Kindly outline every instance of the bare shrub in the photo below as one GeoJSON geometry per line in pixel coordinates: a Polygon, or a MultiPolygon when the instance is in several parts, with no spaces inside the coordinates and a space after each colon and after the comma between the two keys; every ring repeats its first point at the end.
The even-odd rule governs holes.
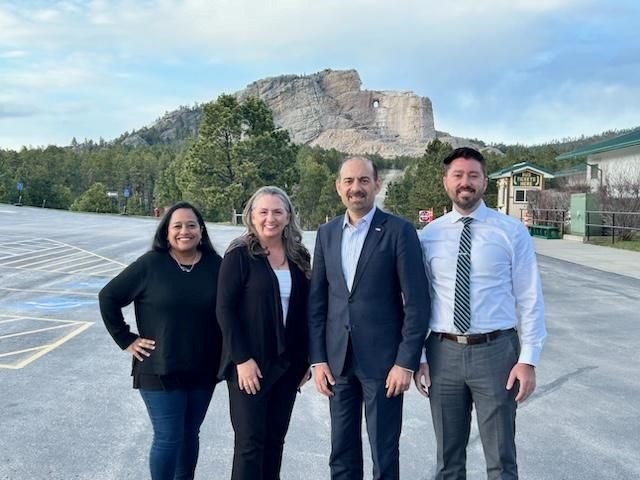
{"type": "MultiPolygon", "coordinates": [[[[604,175],[598,192],[601,210],[608,213],[602,213],[602,222],[606,225],[614,225],[618,227],[628,227],[640,229],[640,167],[630,167],[604,175]]],[[[637,230],[615,228],[615,237],[620,240],[632,240],[637,233],[637,230]]]]}

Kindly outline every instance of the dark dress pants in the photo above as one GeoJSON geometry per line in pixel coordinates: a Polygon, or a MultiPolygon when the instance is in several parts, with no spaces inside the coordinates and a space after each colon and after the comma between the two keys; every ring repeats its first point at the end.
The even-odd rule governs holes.
{"type": "Polygon", "coordinates": [[[336,480],[357,480],[363,478],[363,459],[361,427],[363,404],[373,464],[373,480],[397,480],[399,476],[399,440],[401,431],[403,395],[387,399],[385,385],[386,378],[368,378],[360,370],[349,346],[344,370],[342,375],[335,376],[336,384],[332,388],[335,395],[330,398],[331,432],[332,449],[330,459],[331,479],[336,480]]]}
{"type": "Polygon", "coordinates": [[[515,442],[516,394],[519,387],[518,383],[509,391],[505,388],[511,368],[517,363],[520,349],[517,333],[511,330],[486,343],[471,345],[461,345],[432,333],[427,340],[427,358],[429,363],[431,380],[430,403],[437,444],[437,467],[436,480],[464,480],[466,476],[466,450],[470,433],[472,408],[475,403],[479,433],[481,438],[489,480],[518,479],[515,442]]]}
{"type": "Polygon", "coordinates": [[[287,432],[299,383],[303,377],[290,369],[273,383],[260,390],[256,395],[247,394],[240,390],[236,381],[232,380],[228,381],[231,421],[235,434],[232,480],[279,480],[285,436],[287,432]]]}
{"type": "Polygon", "coordinates": [[[150,451],[149,461],[152,480],[193,480],[199,451],[199,435],[200,427],[204,419],[213,394],[213,388],[189,388],[166,391],[162,390],[139,390],[148,412],[154,431],[153,440],[150,451]]]}

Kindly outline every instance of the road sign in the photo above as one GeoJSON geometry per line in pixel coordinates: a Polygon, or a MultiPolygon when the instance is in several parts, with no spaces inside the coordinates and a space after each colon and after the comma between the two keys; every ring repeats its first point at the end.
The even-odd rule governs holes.
{"type": "Polygon", "coordinates": [[[24,184],[21,182],[17,182],[16,187],[18,191],[22,191],[24,188],[24,184]]]}
{"type": "Polygon", "coordinates": [[[111,198],[118,197],[118,192],[114,191],[107,191],[106,195],[111,198]]]}
{"type": "Polygon", "coordinates": [[[130,194],[130,191],[128,187],[125,187],[123,191],[123,194],[125,198],[129,198],[130,194]]]}

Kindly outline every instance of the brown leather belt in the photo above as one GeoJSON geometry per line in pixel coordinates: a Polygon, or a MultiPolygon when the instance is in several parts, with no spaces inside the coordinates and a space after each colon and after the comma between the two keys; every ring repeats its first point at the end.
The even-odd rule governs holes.
{"type": "Polygon", "coordinates": [[[474,345],[479,344],[486,343],[498,337],[503,334],[508,332],[512,332],[514,328],[506,330],[498,330],[482,334],[459,335],[444,333],[434,332],[442,339],[446,339],[455,342],[459,344],[474,345]]]}

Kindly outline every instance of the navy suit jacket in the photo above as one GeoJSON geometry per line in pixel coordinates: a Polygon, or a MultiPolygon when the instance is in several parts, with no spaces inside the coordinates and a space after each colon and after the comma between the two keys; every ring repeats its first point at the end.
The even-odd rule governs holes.
{"type": "Polygon", "coordinates": [[[334,375],[340,375],[344,367],[349,337],[357,364],[366,376],[372,378],[385,378],[393,364],[415,371],[418,367],[421,351],[428,327],[430,309],[429,290],[424,268],[421,249],[415,228],[407,221],[378,209],[374,215],[358,262],[354,282],[350,292],[347,287],[342,270],[341,249],[344,216],[338,217],[318,229],[314,254],[309,303],[310,364],[327,362],[334,375]]]}

